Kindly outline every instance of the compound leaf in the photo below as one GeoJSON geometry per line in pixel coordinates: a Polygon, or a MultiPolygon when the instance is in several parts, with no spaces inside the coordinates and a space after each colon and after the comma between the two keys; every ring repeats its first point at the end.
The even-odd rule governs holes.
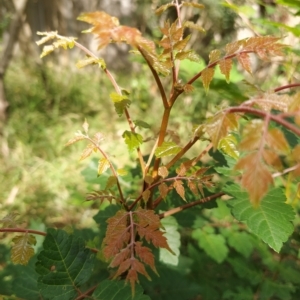
{"type": "Polygon", "coordinates": [[[79,287],[87,281],[92,273],[94,262],[94,255],[89,249],[85,248],[85,244],[83,239],[74,235],[70,235],[66,232],[62,230],[58,230],[51,228],[49,228],[43,244],[43,249],[38,256],[38,261],[36,265],[36,270],[39,275],[38,282],[38,287],[43,296],[48,299],[58,300],[75,299],[78,294],[79,287]]]}
{"type": "Polygon", "coordinates": [[[225,187],[225,192],[234,197],[234,199],[228,201],[228,205],[232,208],[232,213],[236,219],[242,222],[245,222],[251,231],[259,237],[272,248],[277,252],[279,252],[282,246],[283,242],[287,241],[288,237],[293,231],[293,226],[291,222],[294,218],[294,212],[291,206],[285,203],[286,198],[281,189],[279,188],[274,188],[269,191],[262,200],[259,207],[255,208],[250,203],[248,194],[237,185],[232,185],[225,187]]]}

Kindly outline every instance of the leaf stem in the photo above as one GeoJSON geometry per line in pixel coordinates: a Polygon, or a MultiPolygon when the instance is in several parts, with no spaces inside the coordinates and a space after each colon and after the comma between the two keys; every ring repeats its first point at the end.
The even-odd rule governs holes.
{"type": "Polygon", "coordinates": [[[105,152],[102,149],[94,140],[87,136],[86,135],[86,139],[94,145],[108,162],[110,166],[110,168],[112,172],[116,179],[118,189],[120,197],[120,201],[124,207],[126,210],[127,208],[127,206],[125,202],[125,198],[124,198],[123,194],[118,177],[117,173],[112,163],[105,152]]]}
{"type": "Polygon", "coordinates": [[[45,236],[48,234],[45,232],[34,230],[29,229],[15,228],[0,228],[0,232],[10,232],[17,233],[15,232],[26,233],[36,234],[38,235],[45,236]]]}
{"type": "Polygon", "coordinates": [[[202,199],[189,203],[178,207],[165,212],[158,215],[161,219],[172,215],[194,206],[208,202],[225,195],[225,193],[224,192],[220,192],[210,196],[206,197],[202,199]]]}
{"type": "MultiPolygon", "coordinates": [[[[246,113],[259,116],[265,118],[269,113],[264,111],[252,108],[250,107],[241,106],[237,107],[232,107],[226,110],[227,113],[234,113],[238,112],[242,113],[246,113]]],[[[285,120],[279,116],[271,114],[270,113],[269,119],[285,127],[296,134],[296,135],[300,136],[300,128],[297,127],[285,120]]]]}
{"type": "Polygon", "coordinates": [[[274,92],[278,92],[282,90],[291,88],[296,87],[300,87],[300,83],[292,83],[294,84],[290,84],[279,87],[274,89],[274,92]]]}

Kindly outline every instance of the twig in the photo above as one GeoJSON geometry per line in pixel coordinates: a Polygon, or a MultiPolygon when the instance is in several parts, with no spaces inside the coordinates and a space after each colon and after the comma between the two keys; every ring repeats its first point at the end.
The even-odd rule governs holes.
{"type": "Polygon", "coordinates": [[[36,234],[38,235],[45,236],[48,234],[45,232],[34,230],[29,229],[15,228],[0,228],[0,232],[8,232],[17,233],[15,232],[26,233],[36,234]]]}
{"type": "Polygon", "coordinates": [[[201,199],[197,201],[192,202],[181,206],[170,210],[166,212],[162,213],[158,215],[161,219],[172,215],[194,206],[208,202],[209,202],[226,194],[224,192],[220,192],[211,196],[201,199]]]}

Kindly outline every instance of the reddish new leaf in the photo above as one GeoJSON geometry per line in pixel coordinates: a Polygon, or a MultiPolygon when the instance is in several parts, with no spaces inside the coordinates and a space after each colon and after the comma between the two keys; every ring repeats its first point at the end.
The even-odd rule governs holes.
{"type": "Polygon", "coordinates": [[[232,60],[230,59],[222,59],[221,61],[220,59],[219,66],[222,74],[224,74],[227,82],[227,84],[230,80],[230,73],[232,66],[232,60]]]}
{"type": "Polygon", "coordinates": [[[221,54],[220,50],[216,49],[214,50],[212,50],[209,55],[209,64],[210,64],[216,61],[220,58],[220,54],[221,54]]]}
{"type": "Polygon", "coordinates": [[[238,61],[244,70],[245,70],[250,74],[252,75],[252,72],[250,60],[248,53],[247,53],[241,52],[243,53],[239,53],[237,56],[238,61]]]}
{"type": "Polygon", "coordinates": [[[173,184],[174,187],[179,196],[185,201],[186,201],[185,196],[185,190],[183,184],[184,183],[180,180],[175,180],[175,182],[173,184]]]}
{"type": "Polygon", "coordinates": [[[170,189],[164,182],[162,183],[158,186],[159,192],[162,198],[165,199],[167,196],[170,189]]]}
{"type": "Polygon", "coordinates": [[[202,71],[201,77],[205,91],[208,92],[209,88],[209,86],[213,78],[214,74],[214,69],[212,68],[207,68],[202,71]]]}
{"type": "Polygon", "coordinates": [[[244,188],[248,191],[250,199],[252,203],[255,207],[259,206],[260,200],[266,193],[268,191],[269,185],[273,183],[272,175],[268,169],[264,164],[259,153],[252,153],[240,159],[234,169],[243,170],[242,178],[241,183],[244,188]]]}
{"type": "Polygon", "coordinates": [[[266,142],[270,149],[272,149],[277,152],[283,154],[288,154],[289,150],[289,145],[282,131],[276,128],[273,128],[268,131],[266,139],[266,142]]]}

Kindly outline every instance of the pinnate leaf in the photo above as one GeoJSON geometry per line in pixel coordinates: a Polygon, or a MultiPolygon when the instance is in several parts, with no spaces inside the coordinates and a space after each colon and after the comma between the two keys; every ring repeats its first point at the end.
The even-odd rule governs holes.
{"type": "Polygon", "coordinates": [[[15,222],[16,217],[20,214],[16,213],[10,213],[5,216],[1,221],[0,219],[0,223],[4,224],[2,226],[3,228],[14,227],[16,226],[16,220],[15,222]]]}
{"type": "Polygon", "coordinates": [[[267,145],[272,149],[278,152],[283,154],[287,154],[289,150],[289,145],[282,131],[277,128],[273,128],[268,131],[268,132],[266,140],[267,145]]]}
{"type": "Polygon", "coordinates": [[[11,253],[11,259],[14,264],[18,264],[27,265],[27,264],[30,259],[34,254],[34,250],[32,246],[36,244],[36,240],[34,236],[27,233],[21,235],[19,235],[13,238],[13,242],[15,243],[12,248],[11,253]]]}
{"type": "Polygon", "coordinates": [[[83,239],[74,235],[70,235],[66,232],[62,230],[57,230],[49,228],[43,244],[43,249],[38,256],[38,261],[36,265],[36,270],[39,275],[38,286],[42,295],[47,299],[75,299],[78,295],[78,290],[89,278],[92,273],[94,265],[94,254],[89,249],[85,248],[85,244],[83,239]]]}
{"type": "Polygon", "coordinates": [[[71,139],[64,145],[67,146],[71,145],[77,142],[86,138],[80,131],[76,133],[74,138],[71,139]]]}
{"type": "Polygon", "coordinates": [[[92,153],[97,151],[97,146],[96,148],[94,144],[88,144],[87,146],[82,153],[80,159],[79,159],[80,161],[83,160],[91,155],[92,153]]]}
{"type": "Polygon", "coordinates": [[[244,188],[248,191],[250,200],[254,207],[258,207],[262,198],[268,190],[269,186],[273,183],[273,179],[271,174],[266,165],[262,161],[260,153],[251,153],[246,156],[240,159],[236,165],[235,169],[244,171],[242,175],[241,183],[243,188],[244,188]]]}
{"type": "Polygon", "coordinates": [[[283,244],[293,232],[293,226],[291,222],[294,218],[294,212],[291,206],[285,203],[286,198],[283,192],[280,188],[271,188],[262,200],[259,207],[255,208],[250,203],[248,194],[237,185],[230,185],[225,188],[225,192],[234,197],[234,199],[228,201],[228,205],[232,208],[232,213],[236,219],[247,224],[250,230],[277,252],[279,252],[283,244]]]}
{"type": "Polygon", "coordinates": [[[159,167],[158,171],[158,175],[162,177],[162,178],[166,178],[167,177],[169,173],[168,169],[164,166],[160,166],[162,167],[159,167]]]}
{"type": "Polygon", "coordinates": [[[129,131],[126,130],[123,134],[122,136],[124,139],[126,144],[127,144],[129,151],[131,151],[139,147],[143,142],[143,138],[140,134],[129,131]]]}
{"type": "Polygon", "coordinates": [[[214,74],[214,69],[212,68],[207,68],[202,71],[201,77],[205,91],[208,92],[209,88],[209,86],[213,78],[214,74]]]}
{"type": "Polygon", "coordinates": [[[103,59],[91,57],[88,57],[84,59],[79,61],[76,63],[76,67],[79,69],[87,66],[92,64],[93,65],[97,64],[97,65],[103,69],[106,69],[106,65],[103,59]]]}
{"type": "Polygon", "coordinates": [[[155,150],[155,156],[159,158],[168,156],[172,155],[176,155],[181,149],[178,145],[172,142],[164,142],[162,145],[155,150]]]}
{"type": "Polygon", "coordinates": [[[164,200],[166,198],[168,193],[170,189],[164,182],[162,183],[158,186],[158,188],[161,196],[164,200]]]}

